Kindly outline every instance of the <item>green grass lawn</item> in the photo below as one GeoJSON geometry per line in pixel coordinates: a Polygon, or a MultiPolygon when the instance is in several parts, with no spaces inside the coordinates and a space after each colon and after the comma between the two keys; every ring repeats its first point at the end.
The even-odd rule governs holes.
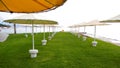
{"type": "MultiPolygon", "coordinates": [[[[4,42],[0,42],[0,68],[120,68],[120,47],[110,43],[104,42],[100,40],[96,40],[98,41],[98,45],[96,47],[92,47],[92,45],[91,43],[93,39],[91,38],[87,38],[87,41],[83,41],[82,38],[78,38],[70,33],[64,32],[60,32],[55,35],[55,37],[51,40],[47,42],[49,43],[45,46],[42,46],[41,43],[42,37],[43,39],[42,34],[35,34],[35,48],[39,50],[39,52],[37,58],[30,58],[29,49],[33,48],[32,47],[32,40],[31,35],[30,33],[28,38],[25,38],[24,34],[14,34],[10,35],[8,39],[4,42]]],[[[48,34],[47,35],[48,37],[48,34]]]]}

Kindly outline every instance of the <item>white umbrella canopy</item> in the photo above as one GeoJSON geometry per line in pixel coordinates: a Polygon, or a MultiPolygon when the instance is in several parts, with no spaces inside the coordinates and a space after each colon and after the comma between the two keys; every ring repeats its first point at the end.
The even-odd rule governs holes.
{"type": "Polygon", "coordinates": [[[104,23],[103,23],[97,20],[93,20],[93,21],[88,22],[83,25],[88,26],[98,26],[109,25],[104,23]]]}
{"type": "Polygon", "coordinates": [[[11,19],[38,19],[32,14],[25,14],[23,15],[17,16],[11,19]]]}
{"type": "Polygon", "coordinates": [[[86,26],[86,22],[81,23],[75,25],[77,26],[80,27],[86,26]]]}
{"type": "Polygon", "coordinates": [[[103,23],[120,23],[120,15],[118,15],[114,17],[107,20],[100,21],[103,23]]]}

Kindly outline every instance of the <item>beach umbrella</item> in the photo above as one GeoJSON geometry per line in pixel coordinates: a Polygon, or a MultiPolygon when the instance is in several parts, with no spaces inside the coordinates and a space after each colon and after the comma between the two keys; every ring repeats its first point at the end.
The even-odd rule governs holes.
{"type": "Polygon", "coordinates": [[[101,23],[97,20],[92,20],[94,21],[91,21],[87,23],[85,23],[85,26],[94,26],[94,41],[92,42],[93,46],[96,46],[97,45],[96,36],[96,26],[100,26],[107,25],[109,24],[101,23]]]}
{"type": "Polygon", "coordinates": [[[43,12],[47,11],[52,10],[62,5],[67,1],[65,0],[0,0],[0,11],[3,12],[18,13],[32,13],[39,12],[43,12]]]}

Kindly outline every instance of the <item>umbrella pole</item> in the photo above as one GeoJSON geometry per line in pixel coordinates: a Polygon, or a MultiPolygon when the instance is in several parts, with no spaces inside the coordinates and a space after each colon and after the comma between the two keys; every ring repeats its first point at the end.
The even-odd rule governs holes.
{"type": "Polygon", "coordinates": [[[78,26],[78,32],[79,34],[79,29],[80,29],[78,26]]]}
{"type": "Polygon", "coordinates": [[[25,30],[26,32],[27,34],[27,25],[25,30]]]}
{"type": "Polygon", "coordinates": [[[96,26],[94,26],[94,41],[92,41],[92,46],[96,46],[97,45],[96,36],[96,26]]]}
{"type": "Polygon", "coordinates": [[[33,49],[30,49],[29,52],[31,54],[31,58],[33,58],[37,57],[38,50],[36,49],[34,49],[34,24],[32,22],[32,39],[33,49]]]}
{"type": "Polygon", "coordinates": [[[86,30],[86,26],[84,26],[84,33],[86,30]]]}
{"type": "Polygon", "coordinates": [[[78,27],[78,33],[77,34],[79,39],[80,37],[80,32],[79,34],[80,30],[80,27],[78,27]]]}
{"type": "Polygon", "coordinates": [[[34,24],[32,22],[32,39],[33,51],[34,49],[34,24]]]}
{"type": "Polygon", "coordinates": [[[45,39],[45,23],[43,27],[43,33],[44,31],[43,36],[44,41],[45,39]]]}
{"type": "Polygon", "coordinates": [[[27,26],[25,26],[25,37],[28,37],[27,32],[27,26]]]}
{"type": "Polygon", "coordinates": [[[49,37],[50,35],[50,25],[49,27],[49,37]]]}
{"type": "Polygon", "coordinates": [[[16,31],[16,24],[12,24],[14,25],[14,34],[18,33],[16,31]]]}
{"type": "Polygon", "coordinates": [[[43,36],[42,45],[46,45],[47,41],[46,39],[45,41],[45,23],[43,26],[43,36]]]}
{"type": "Polygon", "coordinates": [[[52,36],[50,36],[51,32],[50,34],[50,25],[49,28],[49,34],[48,39],[51,40],[52,36]]]}
{"type": "Polygon", "coordinates": [[[85,34],[86,34],[85,30],[86,32],[86,26],[84,26],[83,35],[83,41],[86,41],[87,38],[85,34]]]}
{"type": "Polygon", "coordinates": [[[96,26],[94,26],[94,42],[96,39],[96,26]]]}
{"type": "Polygon", "coordinates": [[[36,31],[36,35],[37,33],[37,27],[35,27],[36,31]]]}
{"type": "Polygon", "coordinates": [[[41,33],[41,26],[39,28],[41,33]]]}

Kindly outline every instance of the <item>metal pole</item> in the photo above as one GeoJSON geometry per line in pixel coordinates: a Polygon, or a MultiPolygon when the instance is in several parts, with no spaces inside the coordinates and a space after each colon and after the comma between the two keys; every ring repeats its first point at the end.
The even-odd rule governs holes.
{"type": "Polygon", "coordinates": [[[16,24],[14,24],[14,34],[18,33],[16,31],[16,24]]]}
{"type": "Polygon", "coordinates": [[[86,26],[84,26],[84,33],[86,30],[86,26]]]}
{"type": "Polygon", "coordinates": [[[43,26],[43,33],[44,31],[43,36],[44,41],[45,39],[45,23],[43,26]]]}
{"type": "Polygon", "coordinates": [[[50,35],[50,25],[49,27],[49,37],[50,35]]]}
{"type": "Polygon", "coordinates": [[[32,22],[32,39],[33,51],[34,49],[34,24],[32,22]]]}
{"type": "Polygon", "coordinates": [[[25,31],[27,34],[27,25],[25,31]]]}
{"type": "Polygon", "coordinates": [[[78,27],[78,34],[80,31],[80,27],[78,27]]]}
{"type": "Polygon", "coordinates": [[[41,33],[41,26],[39,28],[41,33]]]}
{"type": "Polygon", "coordinates": [[[94,26],[94,42],[96,39],[96,26],[94,26]]]}

